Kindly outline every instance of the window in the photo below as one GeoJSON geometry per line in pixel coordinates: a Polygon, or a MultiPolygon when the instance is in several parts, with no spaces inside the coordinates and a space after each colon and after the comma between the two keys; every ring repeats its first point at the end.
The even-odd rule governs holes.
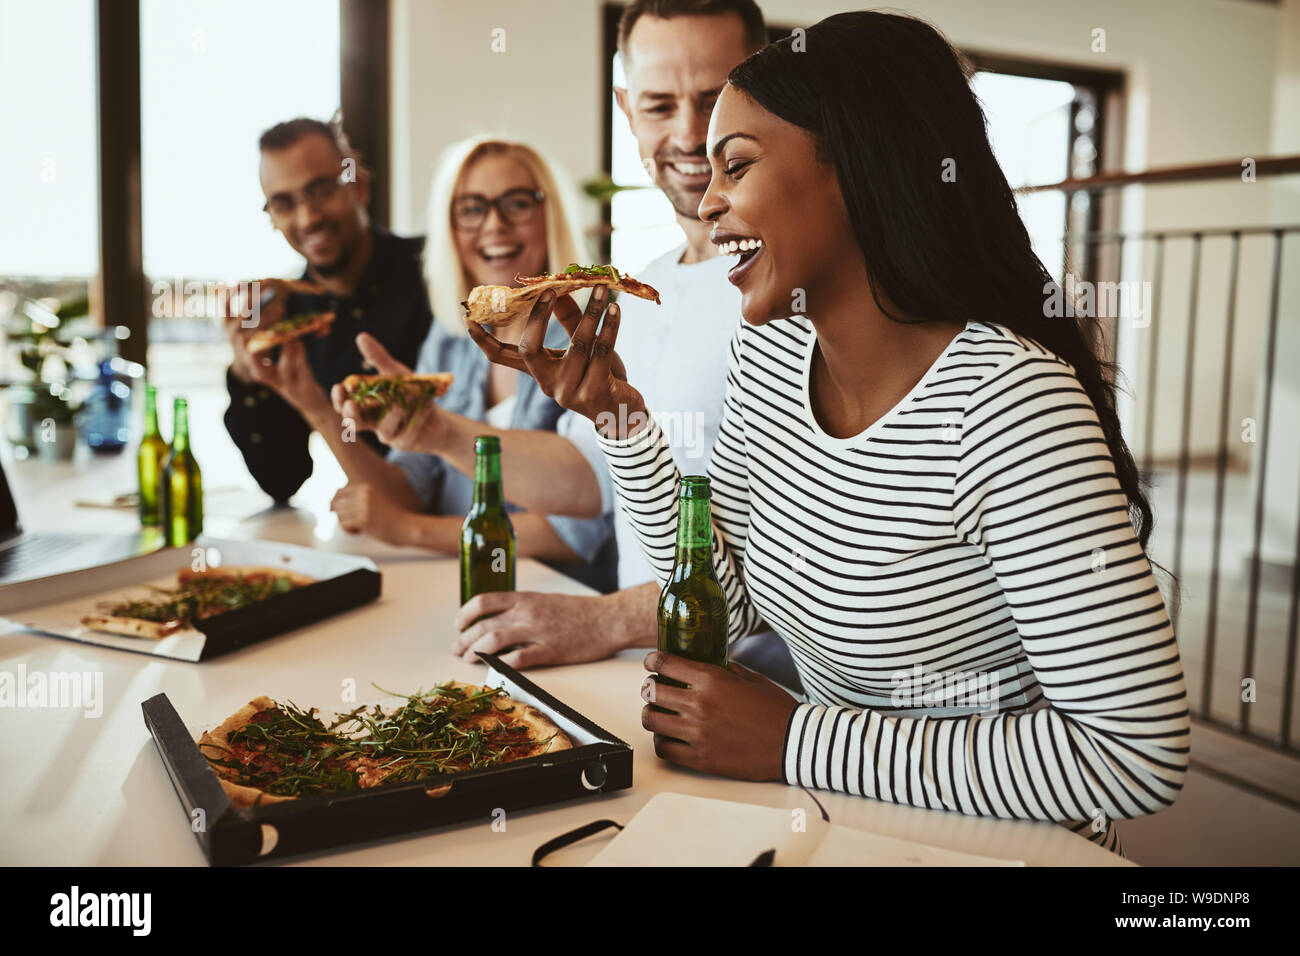
{"type": "MultiPolygon", "coordinates": [[[[971,83],[984,108],[992,148],[1012,188],[1090,177],[1100,171],[1107,149],[1113,156],[1116,151],[1103,142],[1107,106],[1117,102],[1123,87],[1123,74],[967,52],[977,71],[971,83]]],[[[1068,197],[1060,192],[1048,191],[1018,195],[1018,206],[1035,250],[1051,275],[1062,282],[1067,266],[1080,279],[1096,274],[1096,247],[1067,239],[1100,229],[1099,202],[1083,191],[1068,197]]]]}
{"type": "Polygon", "coordinates": [[[151,280],[232,279],[295,273],[302,268],[301,260],[269,225],[258,180],[258,136],[275,122],[303,115],[328,121],[340,103],[339,3],[316,0],[195,0],[181,5],[169,0],[141,0],[141,172],[144,269],[151,280]]]}
{"type": "Polygon", "coordinates": [[[0,0],[0,128],[5,136],[0,155],[0,223],[0,285],[10,296],[85,296],[86,282],[97,270],[97,203],[95,10],[93,0],[48,0],[39,4],[25,0],[0,0]]]}
{"type": "MultiPolygon", "coordinates": [[[[1065,82],[981,71],[974,75],[972,85],[984,108],[990,141],[995,155],[1012,188],[1060,181],[1069,175],[1071,109],[1075,99],[1075,86],[1065,82]]],[[[1036,251],[1049,273],[1060,279],[1064,274],[1065,252],[1066,196],[1058,192],[1028,194],[1018,197],[1019,209],[1036,251]]]]}
{"type": "MultiPolygon", "coordinates": [[[[971,83],[984,108],[992,148],[1012,188],[1091,176],[1100,168],[1104,111],[1109,94],[1122,89],[1123,74],[1039,63],[977,53],[966,54],[977,68],[971,83]]],[[[1095,250],[1080,244],[1068,247],[1064,237],[1097,230],[1099,209],[1087,193],[1076,193],[1071,200],[1058,191],[1020,195],[1017,204],[1037,253],[1050,273],[1061,281],[1068,261],[1075,274],[1088,275],[1095,270],[1095,250]]],[[[656,188],[634,188],[615,193],[607,211],[607,260],[633,270],[682,240],[670,203],[656,188]]],[[[640,162],[637,145],[610,90],[608,97],[607,153],[609,174],[616,187],[648,187],[652,185],[640,162]]],[[[616,48],[617,23],[622,6],[608,3],[603,11],[608,87],[625,85],[622,63],[616,48]]],[[[788,29],[770,28],[772,39],[790,34],[788,29]]]]}

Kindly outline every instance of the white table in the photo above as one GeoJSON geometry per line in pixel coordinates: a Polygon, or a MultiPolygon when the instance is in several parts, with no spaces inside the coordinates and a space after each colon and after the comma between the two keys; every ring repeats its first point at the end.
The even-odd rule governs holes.
{"type": "MultiPolygon", "coordinates": [[[[0,632],[0,671],[98,671],[103,673],[104,707],[99,719],[59,709],[2,709],[0,717],[0,865],[202,865],[206,863],[141,716],[140,702],[164,691],[192,731],[214,725],[260,693],[329,709],[350,677],[363,701],[372,682],[396,691],[430,686],[445,679],[480,680],[486,670],[448,655],[458,600],[457,562],[345,536],[318,510],[257,511],[265,500],[246,494],[211,517],[207,530],[216,535],[263,538],[369,554],[377,560],[384,577],[380,601],[203,664],[175,662],[19,631],[0,632]]],[[[625,822],[656,792],[670,791],[783,808],[803,807],[815,819],[818,808],[802,790],[779,783],[756,784],[700,774],[659,760],[640,721],[644,652],[631,651],[604,662],[531,671],[530,678],[634,747],[633,789],[513,814],[501,831],[490,818],[402,839],[315,856],[307,864],[527,865],[538,844],[600,817],[625,822]]],[[[1055,824],[985,819],[817,791],[833,823],[979,855],[1025,860],[1030,865],[1124,865],[1124,861],[1055,824]]],[[[27,527],[45,530],[90,529],[123,532],[135,528],[132,514],[69,507],[71,496],[129,488],[129,458],[73,465],[25,462],[6,465],[27,527]]],[[[584,587],[536,562],[524,560],[518,566],[519,589],[587,593],[584,587]]],[[[548,857],[548,865],[576,864],[590,858],[611,836],[609,831],[548,857]]]]}

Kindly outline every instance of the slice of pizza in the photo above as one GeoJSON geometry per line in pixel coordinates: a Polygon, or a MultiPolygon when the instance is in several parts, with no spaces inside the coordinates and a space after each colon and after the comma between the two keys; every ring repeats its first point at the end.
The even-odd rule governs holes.
{"type": "Polygon", "coordinates": [[[91,629],[108,633],[156,640],[192,627],[219,614],[245,607],[303,585],[314,583],[314,579],[282,568],[266,567],[229,567],[208,569],[199,573],[187,568],[178,572],[178,585],[175,589],[153,587],[154,596],[103,603],[97,613],[83,616],[80,624],[91,629]]]}
{"type": "Polygon", "coordinates": [[[294,315],[274,324],[266,329],[261,329],[249,336],[245,347],[252,354],[257,355],[268,351],[275,347],[291,340],[313,334],[318,337],[327,335],[335,318],[334,312],[317,312],[294,315]]]}
{"type": "MultiPolygon", "coordinates": [[[[216,729],[200,735],[196,743],[236,808],[270,804],[318,793],[372,788],[384,783],[406,783],[459,771],[519,760],[573,747],[571,740],[539,710],[509,697],[502,690],[450,681],[429,691],[409,696],[401,707],[390,713],[377,706],[359,707],[325,725],[314,708],[307,710],[263,696],[253,699],[216,729]]],[[[428,791],[436,796],[446,792],[451,784],[439,784],[428,791]]]]}
{"type": "Polygon", "coordinates": [[[516,276],[517,288],[502,286],[480,286],[473,289],[464,304],[467,320],[486,326],[505,325],[529,314],[533,306],[542,293],[548,290],[554,291],[557,296],[588,288],[603,286],[612,290],[624,292],[660,304],[659,293],[652,287],[628,276],[621,275],[612,265],[581,266],[572,263],[563,273],[528,277],[516,276]]]}
{"type": "Polygon", "coordinates": [[[184,568],[178,573],[179,591],[183,598],[188,619],[193,623],[204,621],[223,613],[252,605],[295,588],[314,583],[315,579],[283,568],[267,567],[217,567],[198,572],[184,568]]]}
{"type": "Polygon", "coordinates": [[[206,582],[222,582],[241,581],[252,583],[285,581],[290,588],[315,583],[315,579],[287,569],[268,566],[220,566],[198,571],[188,568],[178,571],[178,583],[181,588],[206,582]]]}
{"type": "Polygon", "coordinates": [[[118,635],[159,640],[190,626],[175,612],[156,612],[148,602],[125,602],[109,609],[105,613],[86,615],[81,618],[81,624],[92,630],[118,635]]]}
{"type": "Polygon", "coordinates": [[[453,373],[410,373],[403,375],[364,375],[356,374],[347,376],[341,384],[349,399],[363,412],[381,419],[391,407],[398,406],[409,416],[423,409],[430,400],[444,396],[454,381],[453,373]]]}

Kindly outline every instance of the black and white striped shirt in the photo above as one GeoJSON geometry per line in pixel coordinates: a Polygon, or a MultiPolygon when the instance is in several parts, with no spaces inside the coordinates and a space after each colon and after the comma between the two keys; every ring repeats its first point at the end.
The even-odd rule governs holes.
{"type": "MultiPolygon", "coordinates": [[[[724,418],[708,469],[713,497],[715,567],[729,600],[731,640],[750,633],[764,621],[787,641],[806,693],[787,729],[783,757],[786,782],[976,815],[1056,821],[1118,852],[1112,820],[1156,812],[1175,801],[1188,763],[1189,715],[1179,649],[1149,564],[1135,536],[1098,418],[1071,365],[1001,325],[970,322],[902,401],[857,437],[842,439],[824,433],[811,411],[807,382],[816,334],[806,317],[739,326],[731,345],[724,418]]],[[[674,555],[677,467],[654,422],[627,441],[601,439],[618,496],[661,583],[668,579],[674,555]]]]}

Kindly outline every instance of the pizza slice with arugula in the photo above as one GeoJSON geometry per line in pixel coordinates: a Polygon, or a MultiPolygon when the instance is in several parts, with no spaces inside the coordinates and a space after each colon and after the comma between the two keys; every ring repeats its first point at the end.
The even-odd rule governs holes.
{"type": "Polygon", "coordinates": [[[546,291],[553,291],[558,296],[599,286],[626,293],[661,304],[659,294],[654,288],[631,277],[620,274],[612,265],[582,266],[572,263],[563,273],[528,277],[516,276],[519,287],[493,286],[480,286],[473,289],[464,304],[467,320],[485,326],[506,325],[522,317],[526,318],[539,297],[546,291]]]}
{"type": "Polygon", "coordinates": [[[197,571],[182,569],[178,574],[176,588],[150,588],[151,595],[101,603],[97,613],[82,616],[82,626],[102,632],[157,640],[190,628],[219,614],[251,605],[304,585],[314,583],[314,579],[285,569],[270,567],[226,567],[197,571]]]}

